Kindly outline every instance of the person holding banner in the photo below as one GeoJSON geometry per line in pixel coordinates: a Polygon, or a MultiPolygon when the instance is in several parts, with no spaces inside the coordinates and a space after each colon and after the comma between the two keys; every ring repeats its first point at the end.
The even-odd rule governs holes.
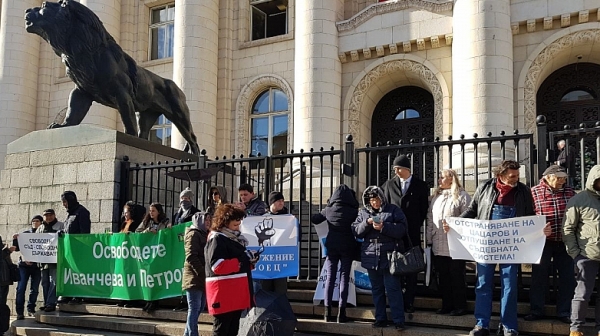
{"type": "MultiPolygon", "coordinates": [[[[41,273],[37,263],[24,260],[21,255],[19,258],[19,264],[20,280],[17,286],[17,290],[15,304],[17,316],[17,320],[24,320],[24,315],[25,293],[29,281],[31,278],[30,292],[27,304],[28,315],[33,316],[35,312],[35,308],[38,295],[41,278],[41,273]]],[[[42,216],[36,214],[31,221],[31,227],[23,231],[21,234],[34,233],[41,224],[43,220],[42,216]]],[[[13,246],[15,246],[17,251],[19,251],[19,246],[17,238],[20,235],[16,233],[13,237],[13,246]]]]}
{"type": "MultiPolygon", "coordinates": [[[[460,217],[487,220],[494,220],[535,215],[531,190],[524,184],[519,182],[520,172],[520,164],[512,160],[503,160],[495,169],[495,178],[487,180],[479,185],[468,208],[460,217]]],[[[477,263],[477,277],[475,309],[476,326],[468,335],[473,336],[490,336],[489,326],[492,310],[492,300],[494,285],[494,274],[496,267],[496,263],[477,263]]],[[[518,288],[517,275],[520,264],[499,264],[501,279],[501,316],[498,336],[503,329],[503,336],[517,336],[517,298],[518,288]]],[[[444,220],[444,231],[448,232],[450,228],[444,220]]]]}
{"type": "MultiPolygon", "coordinates": [[[[600,268],[600,250],[599,246],[600,234],[598,227],[600,220],[600,165],[595,165],[591,169],[587,177],[584,190],[572,197],[567,204],[564,225],[563,240],[566,246],[568,254],[574,259],[576,276],[576,286],[572,302],[570,336],[584,336],[582,330],[586,321],[589,301],[593,293],[598,272],[600,268]]],[[[596,304],[596,332],[600,333],[599,327],[600,321],[599,308],[596,304]]]]}
{"type": "Polygon", "coordinates": [[[209,313],[213,316],[213,336],[237,336],[242,311],[251,307],[253,301],[252,276],[251,272],[259,258],[257,254],[246,249],[249,242],[241,233],[240,229],[241,221],[247,215],[245,211],[232,204],[223,204],[216,208],[205,249],[206,273],[206,293],[209,313]]]}
{"type": "MultiPolygon", "coordinates": [[[[43,292],[44,304],[40,309],[41,311],[51,312],[56,310],[57,299],[56,288],[56,283],[57,263],[40,263],[41,271],[41,279],[43,292]]],[[[64,229],[64,224],[56,219],[55,212],[53,209],[46,209],[43,213],[43,223],[37,228],[36,233],[55,233],[64,229]]]]}
{"type": "Polygon", "coordinates": [[[329,229],[325,242],[325,246],[327,250],[327,258],[326,262],[327,272],[325,304],[325,322],[334,322],[331,310],[331,305],[336,283],[338,264],[341,263],[340,267],[339,300],[337,322],[344,323],[348,321],[346,314],[346,306],[348,298],[350,274],[355,251],[359,247],[353,233],[352,226],[357,217],[359,205],[354,190],[343,184],[336,188],[331,196],[325,209],[319,213],[312,216],[311,222],[317,224],[326,221],[329,229]]]}
{"type": "Polygon", "coordinates": [[[269,195],[268,199],[269,201],[269,208],[267,212],[268,215],[284,215],[289,214],[289,210],[285,206],[285,201],[284,197],[282,193],[278,191],[272,191],[269,195]]]}
{"type": "Polygon", "coordinates": [[[375,307],[375,315],[376,321],[371,325],[375,328],[385,327],[388,325],[386,307],[386,292],[390,303],[391,314],[396,330],[404,330],[405,316],[402,289],[400,277],[390,274],[387,251],[404,251],[403,237],[407,234],[407,223],[405,215],[399,207],[387,203],[382,190],[376,186],[371,186],[366,188],[363,194],[364,208],[360,210],[356,220],[353,224],[354,235],[358,238],[363,239],[361,250],[361,265],[367,270],[372,287],[372,295],[375,307]]]}
{"type": "Polygon", "coordinates": [[[249,184],[245,183],[240,185],[238,189],[239,202],[236,205],[245,211],[247,216],[260,216],[264,215],[267,211],[268,205],[257,197],[254,192],[254,188],[249,184]]]}
{"type": "Polygon", "coordinates": [[[548,288],[549,276],[557,269],[559,277],[558,293],[556,303],[556,313],[559,320],[565,323],[570,323],[571,303],[575,286],[573,259],[569,256],[562,238],[563,222],[568,201],[576,194],[573,188],[566,184],[568,176],[565,168],[557,165],[551,165],[544,172],[539,184],[531,188],[536,214],[545,216],[546,222],[544,229],[546,239],[542,255],[539,264],[532,264],[532,285],[530,291],[530,314],[523,318],[527,321],[532,321],[542,319],[544,315],[545,298],[548,288]]]}
{"type": "Polygon", "coordinates": [[[462,188],[456,172],[451,169],[444,169],[441,173],[436,190],[431,201],[428,214],[426,235],[428,244],[430,244],[434,255],[433,260],[435,267],[438,272],[440,289],[442,296],[442,308],[438,310],[436,314],[448,314],[452,316],[461,316],[466,314],[466,260],[451,259],[448,243],[448,238],[443,229],[443,219],[449,217],[457,217],[466,211],[471,199],[467,192],[462,188]]]}

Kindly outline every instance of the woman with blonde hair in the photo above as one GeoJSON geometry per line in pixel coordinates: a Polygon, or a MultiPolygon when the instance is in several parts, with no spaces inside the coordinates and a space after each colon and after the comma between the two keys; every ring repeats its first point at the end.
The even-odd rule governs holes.
{"type": "Polygon", "coordinates": [[[466,293],[465,270],[465,260],[455,260],[450,257],[447,235],[443,228],[443,221],[448,217],[459,217],[468,207],[471,199],[460,183],[456,172],[451,169],[445,169],[441,172],[438,185],[432,197],[428,213],[426,236],[428,245],[432,247],[434,265],[439,275],[440,290],[442,294],[442,308],[438,310],[436,314],[449,314],[453,316],[466,315],[466,293]]]}

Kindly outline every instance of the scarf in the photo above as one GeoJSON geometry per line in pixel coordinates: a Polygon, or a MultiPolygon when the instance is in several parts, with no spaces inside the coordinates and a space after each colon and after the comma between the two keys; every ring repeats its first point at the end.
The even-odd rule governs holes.
{"type": "Polygon", "coordinates": [[[241,231],[237,231],[231,230],[226,227],[221,228],[221,233],[222,233],[228,238],[234,241],[235,241],[245,247],[248,246],[249,242],[241,233],[241,231]]]}
{"type": "Polygon", "coordinates": [[[515,199],[516,187],[502,183],[498,178],[496,184],[496,189],[500,192],[496,201],[496,204],[500,205],[511,206],[515,206],[515,199]]]}
{"type": "Polygon", "coordinates": [[[193,205],[191,201],[187,201],[183,200],[181,201],[180,202],[180,213],[181,213],[178,219],[178,221],[180,224],[182,220],[190,215],[190,211],[193,205]]]}

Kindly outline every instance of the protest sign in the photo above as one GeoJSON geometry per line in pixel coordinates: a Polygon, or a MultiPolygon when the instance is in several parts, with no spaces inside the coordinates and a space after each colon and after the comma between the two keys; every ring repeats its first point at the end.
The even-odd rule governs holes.
{"type": "MultiPolygon", "coordinates": [[[[321,271],[315,291],[313,298],[313,304],[318,305],[325,298],[326,292],[326,285],[327,279],[329,275],[325,264],[321,271]]],[[[356,306],[356,298],[355,275],[354,264],[350,272],[349,289],[348,298],[347,302],[355,306],[356,306]]],[[[332,301],[339,301],[340,287],[339,288],[340,278],[340,273],[341,261],[337,267],[337,274],[333,294],[332,301]]]]}
{"type": "Polygon", "coordinates": [[[297,276],[299,271],[299,251],[298,247],[299,235],[298,222],[295,216],[291,215],[280,215],[270,216],[249,216],[243,219],[240,230],[249,242],[247,249],[258,251],[264,245],[264,249],[252,274],[253,279],[261,280],[264,279],[273,279],[293,276],[297,276]]]}
{"type": "Polygon", "coordinates": [[[157,300],[170,297],[180,296],[182,292],[181,284],[185,257],[184,244],[185,229],[192,223],[185,223],[153,233],[81,234],[68,234],[58,239],[57,295],[73,297],[107,298],[129,300],[157,300]]]}
{"type": "Polygon", "coordinates": [[[323,222],[319,224],[313,224],[320,243],[321,249],[321,257],[324,258],[327,256],[327,250],[325,246],[325,244],[329,229],[327,220],[323,222]]]}
{"type": "Polygon", "coordinates": [[[57,263],[57,243],[58,241],[56,233],[21,233],[18,237],[19,250],[21,251],[23,261],[45,263],[57,263]]]}
{"type": "Polygon", "coordinates": [[[473,260],[479,263],[488,264],[506,264],[539,263],[546,240],[543,230],[546,223],[545,216],[528,216],[497,220],[480,220],[452,217],[446,219],[451,229],[448,233],[448,241],[451,258],[456,259],[473,260]]]}

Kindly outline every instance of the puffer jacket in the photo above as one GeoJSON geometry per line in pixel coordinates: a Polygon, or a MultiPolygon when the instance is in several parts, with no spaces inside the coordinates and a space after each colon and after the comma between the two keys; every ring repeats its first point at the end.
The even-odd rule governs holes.
{"type": "Polygon", "coordinates": [[[600,165],[595,165],[590,171],[586,180],[585,189],[570,199],[567,205],[563,228],[563,240],[566,246],[568,254],[573,258],[581,255],[587,258],[600,261],[600,231],[599,227],[600,219],[600,191],[594,190],[594,184],[596,180],[600,179],[600,165]]]}
{"type": "Polygon", "coordinates": [[[352,223],[357,219],[359,205],[354,190],[343,184],[338,186],[330,198],[326,208],[320,213],[313,215],[311,219],[311,223],[318,224],[327,221],[329,230],[325,243],[328,255],[340,255],[344,257],[350,257],[356,255],[353,249],[356,245],[356,240],[352,228],[352,223]]]}
{"type": "Polygon", "coordinates": [[[372,269],[376,270],[380,268],[384,269],[389,268],[389,264],[387,256],[387,251],[405,251],[402,240],[407,232],[407,223],[405,215],[400,208],[392,204],[387,204],[383,192],[379,187],[372,186],[365,189],[363,195],[364,209],[361,209],[356,220],[353,224],[354,233],[357,238],[364,239],[361,248],[361,264],[366,269],[372,269]],[[381,207],[379,211],[372,209],[367,195],[375,192],[377,193],[382,201],[381,207]],[[379,231],[374,229],[372,225],[367,222],[368,219],[375,216],[379,216],[383,222],[383,228],[379,231]]]}
{"type": "Polygon", "coordinates": [[[196,213],[192,218],[192,225],[186,229],[185,238],[185,259],[183,272],[182,287],[183,290],[192,289],[199,289],[203,291],[205,290],[205,260],[204,249],[206,245],[208,234],[204,224],[204,214],[200,213],[196,213]]]}
{"type": "MultiPolygon", "coordinates": [[[[459,217],[483,220],[489,220],[491,217],[492,209],[500,193],[496,188],[497,177],[485,181],[478,186],[469,206],[459,217]]],[[[515,217],[530,216],[536,215],[535,214],[532,195],[529,187],[519,181],[516,187],[517,189],[515,195],[516,213],[515,217]]]]}
{"type": "Polygon", "coordinates": [[[467,192],[463,190],[460,191],[458,199],[455,201],[450,189],[443,190],[434,196],[431,201],[427,218],[427,229],[426,234],[427,244],[432,246],[433,253],[438,256],[450,256],[447,235],[444,231],[442,221],[448,217],[458,217],[466,210],[471,200],[467,192]]]}

